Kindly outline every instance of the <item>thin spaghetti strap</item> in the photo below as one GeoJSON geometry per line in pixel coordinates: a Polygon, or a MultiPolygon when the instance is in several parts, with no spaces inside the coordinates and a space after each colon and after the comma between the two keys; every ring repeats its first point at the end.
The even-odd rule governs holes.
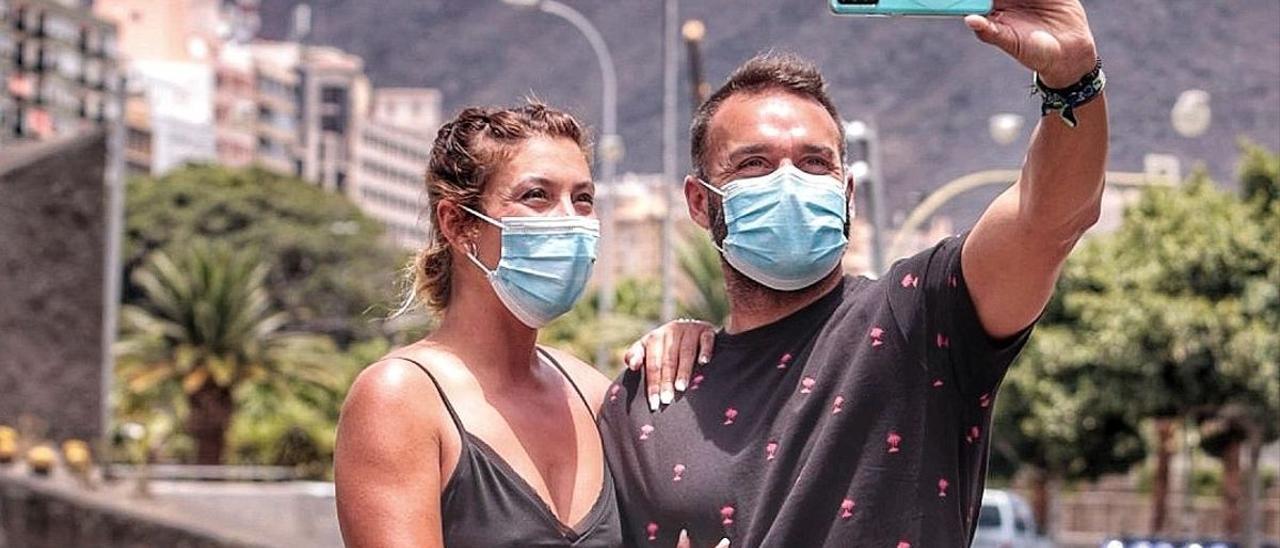
{"type": "Polygon", "coordinates": [[[537,351],[560,371],[567,381],[578,395],[580,399],[584,404],[593,420],[597,418],[591,405],[571,377],[556,359],[550,355],[551,354],[541,347],[537,347],[537,351]]]}
{"type": "Polygon", "coordinates": [[[440,385],[434,376],[424,365],[413,359],[401,356],[396,356],[391,359],[399,359],[409,362],[413,364],[426,374],[436,389],[459,433],[461,439],[465,441],[466,437],[466,431],[457,413],[440,385]]]}

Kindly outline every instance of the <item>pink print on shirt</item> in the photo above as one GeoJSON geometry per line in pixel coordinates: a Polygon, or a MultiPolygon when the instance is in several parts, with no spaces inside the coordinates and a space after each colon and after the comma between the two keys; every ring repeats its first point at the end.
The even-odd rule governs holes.
{"type": "Polygon", "coordinates": [[[733,518],[735,513],[735,509],[732,505],[727,505],[722,508],[720,512],[722,519],[722,524],[726,527],[732,525],[734,521],[733,518]]]}
{"type": "Polygon", "coordinates": [[[673,482],[678,482],[682,481],[684,473],[686,469],[685,465],[681,464],[676,464],[673,468],[673,482]]]}
{"type": "Polygon", "coordinates": [[[844,400],[843,396],[838,395],[834,398],[833,402],[832,415],[842,413],[844,400]]]}
{"type": "Polygon", "coordinates": [[[883,328],[879,326],[874,326],[870,331],[869,335],[871,339],[871,347],[878,347],[884,344],[883,338],[884,332],[883,328]]]}
{"type": "Polygon", "coordinates": [[[980,439],[981,430],[978,425],[972,425],[966,433],[965,438],[966,442],[970,444],[974,443],[980,439]]]}
{"type": "Polygon", "coordinates": [[[904,288],[914,288],[918,286],[919,278],[912,273],[908,273],[901,279],[901,286],[904,288]]]}
{"type": "Polygon", "coordinates": [[[801,380],[802,388],[800,391],[801,394],[808,394],[812,392],[812,389],[816,383],[816,380],[811,377],[806,376],[801,380]]]}
{"type": "Polygon", "coordinates": [[[648,440],[650,434],[654,431],[654,427],[649,424],[645,424],[640,427],[640,433],[639,440],[648,440]]]}
{"type": "Polygon", "coordinates": [[[724,415],[725,419],[724,420],[723,425],[730,425],[734,424],[734,419],[738,416],[738,412],[734,407],[730,407],[725,410],[724,415]]]}
{"type": "Polygon", "coordinates": [[[842,502],[840,508],[839,517],[843,519],[848,519],[852,517],[855,506],[855,503],[852,499],[846,498],[842,502]]]}
{"type": "Polygon", "coordinates": [[[888,453],[896,453],[900,452],[900,444],[903,438],[895,431],[890,431],[886,439],[888,447],[888,453]]]}
{"type": "Polygon", "coordinates": [[[790,353],[786,353],[781,356],[777,365],[777,369],[786,369],[792,359],[792,355],[790,353]]]}

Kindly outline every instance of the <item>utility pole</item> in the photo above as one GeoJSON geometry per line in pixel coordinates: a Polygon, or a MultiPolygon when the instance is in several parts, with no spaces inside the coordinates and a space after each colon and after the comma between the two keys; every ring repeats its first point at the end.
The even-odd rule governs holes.
{"type": "Polygon", "coordinates": [[[677,107],[678,63],[677,52],[678,0],[663,0],[664,12],[662,28],[662,43],[664,67],[663,121],[663,173],[662,182],[664,191],[665,209],[662,228],[662,290],[661,319],[665,322],[674,319],[676,309],[674,296],[675,274],[675,226],[674,217],[681,187],[682,179],[677,172],[677,107]]]}

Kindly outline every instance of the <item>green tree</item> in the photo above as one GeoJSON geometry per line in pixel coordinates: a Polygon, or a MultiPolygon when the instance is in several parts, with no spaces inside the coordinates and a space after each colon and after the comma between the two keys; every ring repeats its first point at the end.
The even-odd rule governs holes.
{"type": "Polygon", "coordinates": [[[539,333],[539,342],[570,353],[589,362],[595,354],[597,345],[603,342],[611,349],[610,355],[614,357],[609,367],[601,372],[611,376],[621,370],[621,356],[629,345],[658,324],[660,314],[661,290],[657,281],[626,278],[617,283],[613,312],[602,321],[597,316],[599,292],[593,289],[568,313],[545,326],[539,333]]]}
{"type": "MultiPolygon", "coordinates": [[[[216,166],[194,165],[173,171],[163,177],[133,179],[126,190],[125,270],[137,268],[152,251],[174,252],[197,238],[221,242],[236,248],[256,248],[269,263],[265,284],[275,307],[289,313],[287,328],[322,333],[336,337],[341,344],[379,334],[377,318],[394,307],[393,287],[397,268],[407,258],[381,241],[382,226],[365,216],[348,200],[298,179],[255,168],[233,169],[216,166]]],[[[137,286],[127,286],[125,297],[127,304],[143,298],[137,286]]]]}
{"type": "Polygon", "coordinates": [[[327,363],[334,347],[329,339],[312,335],[284,333],[285,315],[274,310],[265,285],[268,269],[252,252],[197,242],[173,259],[166,252],[155,252],[131,277],[142,294],[137,304],[126,305],[122,312],[124,336],[117,346],[119,374],[130,400],[123,402],[123,413],[143,413],[157,403],[182,398],[172,409],[186,413],[182,428],[194,439],[196,463],[215,464],[222,462],[227,432],[236,411],[234,398],[237,388],[254,383],[281,388],[287,392],[305,391],[314,386],[333,391],[337,381],[327,363]]]}
{"type": "Polygon", "coordinates": [[[715,325],[722,325],[729,315],[729,302],[726,294],[720,254],[705,235],[699,234],[684,237],[684,242],[679,251],[679,264],[682,273],[691,290],[678,304],[680,316],[707,321],[715,325]]]}
{"type": "Polygon", "coordinates": [[[1280,265],[1274,236],[1280,232],[1275,197],[1275,155],[1247,146],[1241,184],[1247,199],[1216,189],[1204,174],[1197,174],[1181,187],[1148,189],[1127,212],[1123,224],[1114,234],[1096,236],[1084,243],[1067,263],[1055,295],[1027,352],[1010,374],[997,416],[996,458],[1032,466],[1050,477],[1087,477],[1118,470],[1142,455],[1133,440],[1145,420],[1154,425],[1153,531],[1166,527],[1173,437],[1179,425],[1196,420],[1227,434],[1218,453],[1238,465],[1239,443],[1259,444],[1276,437],[1274,416],[1280,412],[1280,370],[1277,365],[1280,265]],[[1223,421],[1236,421],[1251,427],[1223,427],[1223,421]]]}

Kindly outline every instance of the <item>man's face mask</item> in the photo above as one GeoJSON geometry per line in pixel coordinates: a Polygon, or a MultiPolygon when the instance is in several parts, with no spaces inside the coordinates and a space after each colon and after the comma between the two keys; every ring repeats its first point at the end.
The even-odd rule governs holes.
{"type": "Polygon", "coordinates": [[[788,163],[768,175],[731,181],[719,189],[699,179],[700,184],[722,197],[727,234],[718,248],[731,266],[754,281],[775,290],[792,291],[805,288],[824,278],[839,264],[847,244],[845,229],[848,213],[844,182],[834,176],[809,174],[788,163]]]}

